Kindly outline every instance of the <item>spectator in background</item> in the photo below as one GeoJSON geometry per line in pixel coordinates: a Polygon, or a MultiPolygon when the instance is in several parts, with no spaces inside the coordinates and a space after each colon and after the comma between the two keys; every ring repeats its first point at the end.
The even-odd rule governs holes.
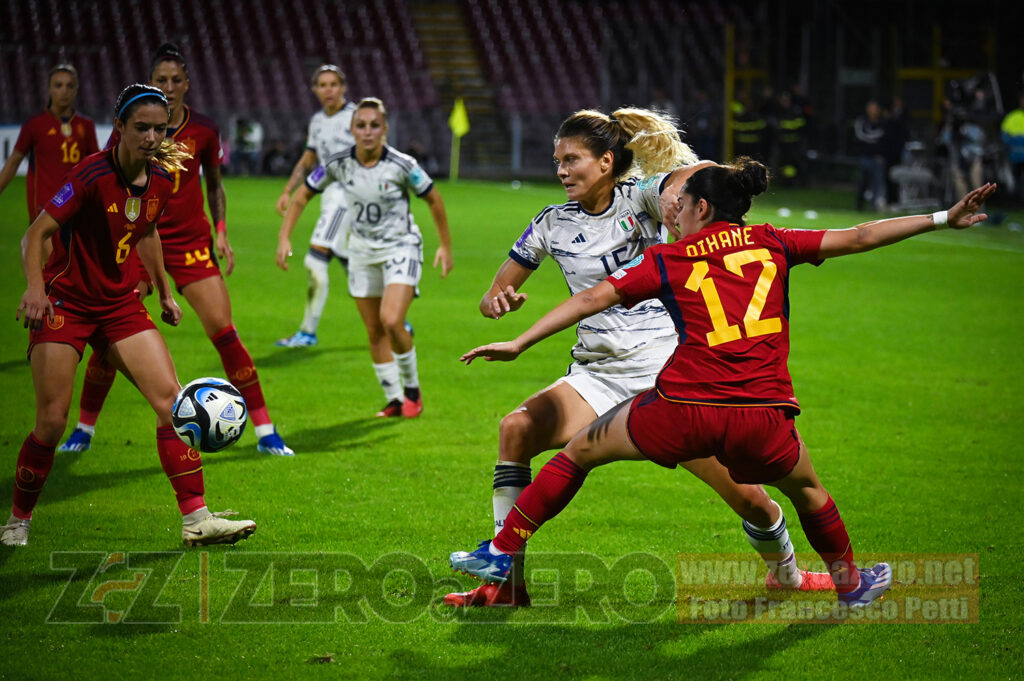
{"type": "Polygon", "coordinates": [[[1015,186],[1015,194],[1020,201],[1024,202],[1024,89],[1018,95],[1018,108],[1009,112],[1002,122],[1001,128],[1003,140],[1006,146],[1008,157],[1015,186]]]}
{"type": "Polygon", "coordinates": [[[699,159],[706,160],[712,160],[719,157],[721,150],[719,137],[721,116],[717,114],[707,91],[702,89],[697,92],[694,111],[686,122],[685,140],[689,142],[699,159]]]}
{"type": "Polygon", "coordinates": [[[237,136],[238,142],[237,151],[240,163],[240,167],[243,175],[258,174],[261,169],[261,158],[264,134],[262,126],[258,121],[239,118],[237,126],[237,136]]]}
{"type": "Polygon", "coordinates": [[[899,185],[891,179],[891,169],[902,162],[904,148],[910,136],[909,120],[901,96],[892,96],[891,105],[883,123],[884,134],[882,140],[882,153],[885,165],[884,175],[886,180],[886,196],[888,204],[896,204],[899,200],[899,185]]]}
{"type": "Polygon", "coordinates": [[[29,221],[35,220],[43,206],[60,188],[63,177],[83,158],[99,150],[94,121],[77,113],[73,107],[78,90],[78,73],[72,65],[64,63],[50,69],[48,79],[49,98],[46,108],[24,123],[13,150],[0,172],[0,193],[2,193],[15,175],[23,159],[28,155],[29,165],[26,184],[29,221]]]}
{"type": "Polygon", "coordinates": [[[962,195],[966,193],[968,179],[975,186],[980,186],[983,175],[983,163],[986,135],[981,125],[967,117],[967,113],[963,108],[949,106],[939,138],[940,144],[944,146],[948,155],[948,171],[950,175],[954,192],[962,195]]]}
{"type": "Polygon", "coordinates": [[[864,113],[857,117],[854,124],[854,132],[859,148],[859,159],[862,175],[857,194],[857,209],[862,211],[866,200],[876,210],[883,210],[885,206],[886,189],[885,174],[885,161],[883,153],[883,139],[885,132],[881,109],[876,99],[869,99],[866,104],[864,113]]]}
{"type": "Polygon", "coordinates": [[[763,161],[766,157],[767,122],[759,108],[752,105],[751,98],[748,92],[741,92],[733,103],[733,119],[734,153],[738,156],[747,156],[763,161]]]}
{"type": "Polygon", "coordinates": [[[786,183],[804,183],[804,163],[807,147],[807,121],[803,113],[803,108],[795,103],[789,92],[782,92],[779,97],[777,108],[778,140],[778,165],[782,179],[786,183]]]}
{"type": "Polygon", "coordinates": [[[262,174],[273,176],[287,176],[290,172],[293,164],[289,158],[287,148],[283,140],[276,138],[270,142],[270,144],[262,159],[261,168],[262,174]]]}

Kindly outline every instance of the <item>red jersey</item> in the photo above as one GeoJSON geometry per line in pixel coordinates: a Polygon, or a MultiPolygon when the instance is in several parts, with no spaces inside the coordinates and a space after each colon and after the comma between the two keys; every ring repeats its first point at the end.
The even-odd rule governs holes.
{"type": "Polygon", "coordinates": [[[27,120],[22,127],[14,148],[28,157],[27,192],[29,219],[34,220],[45,204],[60,188],[65,174],[84,158],[99,151],[94,122],[85,116],[74,114],[66,120],[58,117],[48,109],[27,120]]]}
{"type": "Polygon", "coordinates": [[[675,324],[681,341],[657,378],[656,388],[666,400],[708,405],[753,406],[779,406],[799,413],[787,364],[789,349],[789,311],[788,288],[790,267],[806,262],[820,263],[819,252],[824,231],[779,229],[767,224],[746,226],[717,222],[675,243],[654,246],[607,279],[624,298],[623,305],[630,307],[646,299],[660,298],[675,324]]]}
{"type": "MultiPolygon", "coordinates": [[[[212,168],[220,165],[222,156],[219,129],[213,120],[184,106],[185,117],[180,127],[167,129],[167,137],[185,145],[192,158],[184,162],[185,170],[173,172],[174,188],[173,194],[158,224],[162,245],[165,250],[181,251],[194,247],[196,240],[210,238],[211,224],[205,213],[203,192],[200,180],[200,168],[204,166],[212,168]]],[[[115,146],[121,137],[115,130],[107,144],[108,148],[115,146]]]]}
{"type": "Polygon", "coordinates": [[[88,157],[65,178],[65,183],[45,206],[45,210],[61,225],[58,239],[53,240],[54,249],[43,271],[48,293],[57,308],[67,303],[78,309],[100,309],[132,296],[138,277],[137,265],[127,261],[137,242],[160,216],[173,190],[173,178],[155,163],[150,163],[146,187],[128,185],[116,159],[116,147],[88,157]]]}

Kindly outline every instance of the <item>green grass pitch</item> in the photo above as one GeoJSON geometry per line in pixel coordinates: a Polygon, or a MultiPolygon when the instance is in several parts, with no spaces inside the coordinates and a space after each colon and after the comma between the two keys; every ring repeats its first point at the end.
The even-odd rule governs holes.
{"type": "MultiPolygon", "coordinates": [[[[0,551],[1,678],[256,678],[595,679],[1008,678],[1019,676],[1024,570],[1021,445],[1024,362],[1024,234],[984,225],[967,233],[940,232],[868,254],[796,269],[792,277],[792,375],[805,413],[797,420],[820,475],[839,505],[859,555],[878,557],[936,554],[978,556],[979,622],[869,624],[688,623],[689,589],[677,585],[677,554],[752,556],[736,517],[696,479],[651,465],[620,463],[595,471],[571,506],[531,541],[534,609],[452,613],[437,605],[444,592],[474,586],[468,577],[450,575],[446,555],[491,534],[491,478],[500,417],[565,371],[572,331],[545,342],[514,363],[459,365],[457,357],[473,345],[512,337],[567,294],[556,267],[547,262],[525,287],[531,299],[519,313],[497,322],[480,317],[476,304],[520,230],[544,205],[564,200],[557,184],[439,183],[451,223],[456,267],[446,281],[428,266],[409,318],[415,326],[426,412],[413,423],[372,418],[383,401],[373,376],[362,327],[336,264],[318,347],[280,350],[273,342],[297,329],[306,282],[301,257],[317,208],[311,205],[295,236],[296,255],[287,274],[272,264],[279,219],[273,210],[281,180],[227,178],[228,222],[238,266],[228,281],[236,324],[257,365],[273,419],[298,456],[289,460],[257,454],[251,428],[234,448],[205,457],[207,500],[214,510],[232,508],[259,522],[259,532],[238,546],[182,550],[177,509],[156,455],[151,411],[125,379],[118,379],[102,415],[91,452],[59,456],[37,509],[28,547],[0,551]]],[[[33,403],[26,334],[13,317],[24,286],[17,245],[25,226],[24,181],[16,181],[2,196],[0,368],[0,502],[8,504],[18,448],[33,424],[33,403]]],[[[796,227],[848,226],[866,218],[846,209],[853,199],[828,192],[782,191],[760,198],[749,219],[796,227]]],[[[179,297],[186,314],[180,329],[163,328],[182,381],[224,373],[194,314],[179,297]]],[[[814,559],[791,506],[779,493],[800,559],[814,559]]],[[[437,240],[424,203],[415,202],[429,266],[437,240]]],[[[897,583],[886,601],[905,604],[913,588],[897,583]]],[[[77,386],[69,422],[77,417],[77,386]]]]}

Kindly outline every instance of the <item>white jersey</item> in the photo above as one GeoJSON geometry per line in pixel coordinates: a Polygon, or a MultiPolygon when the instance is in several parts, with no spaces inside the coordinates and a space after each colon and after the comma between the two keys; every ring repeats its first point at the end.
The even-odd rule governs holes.
{"type": "MultiPolygon", "coordinates": [[[[536,216],[514,245],[509,254],[514,261],[529,269],[536,269],[549,254],[559,265],[572,294],[594,286],[644,252],[648,246],[665,242],[665,231],[660,222],[661,214],[657,199],[668,174],[659,174],[641,181],[631,179],[615,186],[611,206],[599,215],[587,213],[577,202],[549,206],[536,216]]],[[[581,321],[577,328],[578,341],[571,352],[575,362],[592,370],[634,377],[658,372],[678,342],[676,329],[660,301],[650,300],[629,309],[617,305],[581,321]]]]}
{"type": "Polygon", "coordinates": [[[410,190],[421,198],[431,191],[434,183],[414,158],[385,145],[380,159],[371,167],[364,166],[357,160],[354,146],[328,157],[306,180],[307,186],[314,192],[321,192],[333,183],[340,187],[345,195],[348,209],[344,220],[350,231],[348,248],[351,255],[366,258],[381,258],[397,247],[422,247],[422,235],[412,216],[409,197],[410,190]]]}
{"type": "MultiPolygon", "coordinates": [[[[356,104],[349,102],[331,116],[322,110],[315,113],[310,120],[305,148],[316,152],[318,164],[323,164],[328,157],[353,145],[355,141],[351,131],[351,122],[356,109],[356,104]]],[[[332,215],[339,205],[344,208],[344,196],[339,187],[332,187],[325,192],[321,200],[322,214],[329,211],[332,215]]]]}

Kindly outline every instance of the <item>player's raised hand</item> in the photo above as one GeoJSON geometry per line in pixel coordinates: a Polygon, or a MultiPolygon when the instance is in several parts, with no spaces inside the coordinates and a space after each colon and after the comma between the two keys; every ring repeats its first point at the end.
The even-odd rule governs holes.
{"type": "Polygon", "coordinates": [[[478,347],[471,350],[460,357],[460,361],[468,365],[475,359],[480,357],[488,361],[511,361],[517,358],[521,352],[519,344],[514,341],[496,343],[478,347]]]}
{"type": "Polygon", "coordinates": [[[44,291],[28,288],[24,293],[16,313],[16,320],[21,320],[24,312],[24,328],[36,329],[41,328],[44,317],[54,321],[54,312],[52,304],[46,295],[44,291]]]}
{"type": "Polygon", "coordinates": [[[983,203],[995,192],[997,185],[993,183],[987,183],[969,192],[947,211],[948,226],[954,229],[963,229],[983,221],[989,217],[984,213],[978,213],[983,203]]]}
{"type": "Polygon", "coordinates": [[[523,293],[519,293],[511,286],[507,286],[504,291],[501,291],[490,300],[490,317],[496,319],[501,318],[504,314],[518,310],[525,302],[528,298],[528,294],[523,293]]]}

